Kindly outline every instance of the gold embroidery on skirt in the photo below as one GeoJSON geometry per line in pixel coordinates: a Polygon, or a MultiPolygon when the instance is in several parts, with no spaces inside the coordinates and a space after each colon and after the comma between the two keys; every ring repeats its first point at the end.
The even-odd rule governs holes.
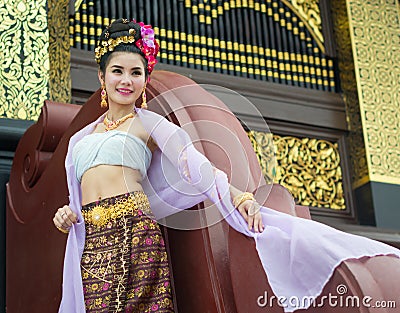
{"type": "Polygon", "coordinates": [[[143,192],[136,192],[105,199],[82,208],[85,217],[86,227],[86,235],[85,248],[81,259],[82,277],[86,310],[88,312],[148,312],[159,311],[173,313],[173,309],[167,255],[163,238],[159,227],[152,214],[148,200],[143,192]],[[128,210],[127,205],[134,207],[128,210]]]}
{"type": "MultiPolygon", "coordinates": [[[[145,193],[141,192],[135,192],[135,195],[131,195],[127,198],[119,199],[114,204],[110,204],[106,206],[102,205],[97,205],[93,207],[88,210],[83,210],[82,215],[84,219],[86,224],[92,225],[96,227],[103,227],[108,224],[109,221],[117,219],[128,214],[131,214],[135,211],[142,209],[143,211],[147,211],[150,205],[147,197],[145,193]]],[[[143,212],[150,215],[152,212],[143,212]]]]}

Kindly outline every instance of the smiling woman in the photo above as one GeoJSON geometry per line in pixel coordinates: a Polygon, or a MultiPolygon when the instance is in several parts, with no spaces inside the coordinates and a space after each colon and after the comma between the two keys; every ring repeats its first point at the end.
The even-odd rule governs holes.
{"type": "Polygon", "coordinates": [[[98,73],[100,82],[105,90],[107,90],[108,97],[109,111],[107,117],[113,120],[117,120],[123,116],[132,112],[132,103],[134,103],[145,90],[146,84],[145,63],[141,55],[127,52],[114,52],[109,58],[108,63],[104,72],[103,73],[100,69],[98,73]]]}
{"type": "Polygon", "coordinates": [[[72,148],[74,175],[81,191],[76,197],[70,189],[71,203],[58,210],[54,218],[54,223],[59,230],[67,233],[71,231],[67,245],[64,270],[63,296],[59,312],[147,312],[151,311],[166,312],[173,312],[169,268],[164,242],[159,227],[152,214],[147,196],[143,191],[141,183],[151,162],[152,152],[156,147],[143,127],[139,118],[136,118],[135,105],[138,98],[142,97],[142,107],[146,107],[146,83],[153,68],[159,45],[155,42],[152,29],[144,24],[126,20],[117,20],[103,31],[95,56],[99,66],[98,77],[102,87],[101,106],[109,108],[102,118],[103,122],[97,123],[89,133],[72,148]],[[69,242],[74,239],[73,233],[79,233],[85,237],[84,246],[77,259],[73,257],[74,250],[69,247],[69,242]],[[80,262],[81,271],[76,271],[76,267],[80,262]]]}

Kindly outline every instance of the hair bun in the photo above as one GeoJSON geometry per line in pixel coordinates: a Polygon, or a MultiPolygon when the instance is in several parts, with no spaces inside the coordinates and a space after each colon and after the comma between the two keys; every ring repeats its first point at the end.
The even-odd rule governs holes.
{"type": "Polygon", "coordinates": [[[116,32],[127,31],[132,28],[134,28],[135,23],[133,21],[129,21],[126,19],[118,19],[110,24],[108,28],[109,33],[111,34],[116,32]]]}
{"type": "Polygon", "coordinates": [[[126,19],[120,19],[113,21],[103,32],[100,38],[102,40],[110,38],[114,38],[119,37],[125,35],[132,35],[129,32],[130,28],[135,30],[135,34],[134,36],[136,40],[140,38],[141,38],[140,27],[138,24],[133,21],[130,21],[126,19]]]}

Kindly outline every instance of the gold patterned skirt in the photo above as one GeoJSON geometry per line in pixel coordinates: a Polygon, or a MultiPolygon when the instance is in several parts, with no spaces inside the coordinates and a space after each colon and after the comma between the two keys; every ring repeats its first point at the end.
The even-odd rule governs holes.
{"type": "Polygon", "coordinates": [[[151,212],[147,196],[140,191],[101,200],[82,207],[82,213],[85,220],[86,232],[85,246],[81,262],[82,275],[86,312],[174,312],[172,301],[169,268],[164,241],[160,229],[151,212]]]}

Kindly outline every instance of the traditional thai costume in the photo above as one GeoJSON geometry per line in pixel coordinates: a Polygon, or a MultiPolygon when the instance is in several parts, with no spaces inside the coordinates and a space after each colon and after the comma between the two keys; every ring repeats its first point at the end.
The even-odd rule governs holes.
{"type": "MultiPolygon", "coordinates": [[[[86,231],[85,245],[81,261],[83,288],[86,312],[173,312],[172,296],[170,282],[169,267],[165,245],[160,229],[152,214],[147,196],[141,190],[130,193],[100,200],[83,206],[81,211],[84,219],[86,231]]],[[[73,147],[72,154],[76,177],[80,183],[84,173],[90,168],[100,165],[113,165],[124,166],[139,170],[144,178],[151,161],[152,153],[143,140],[126,132],[113,130],[108,132],[88,134],[73,147]]]]}

